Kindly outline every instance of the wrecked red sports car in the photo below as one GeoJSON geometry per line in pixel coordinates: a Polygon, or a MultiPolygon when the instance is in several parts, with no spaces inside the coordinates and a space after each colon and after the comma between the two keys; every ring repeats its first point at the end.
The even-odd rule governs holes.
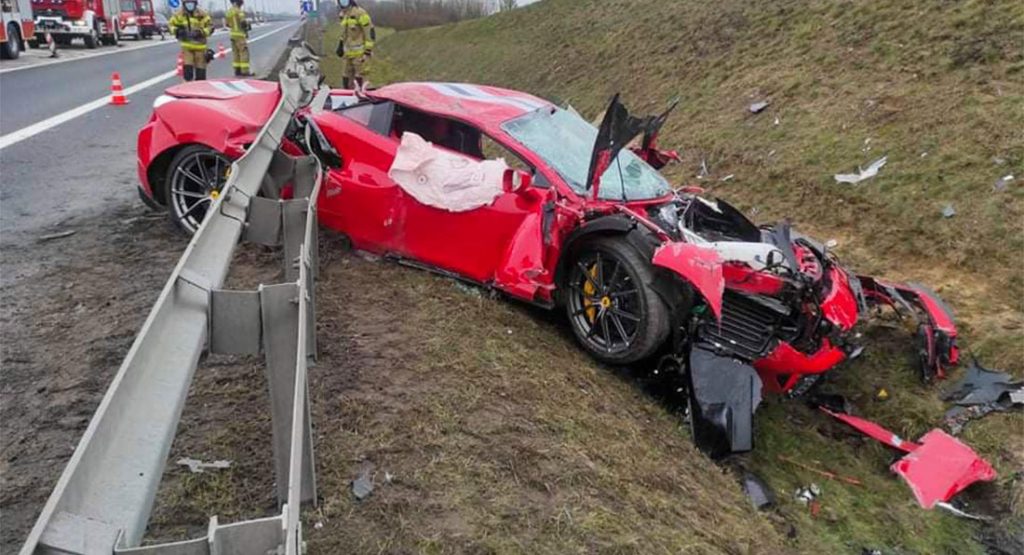
{"type": "MultiPolygon", "coordinates": [[[[495,289],[523,302],[564,310],[578,342],[599,361],[618,365],[655,359],[661,369],[682,372],[689,384],[690,413],[697,445],[714,455],[751,449],[751,418],[763,391],[796,394],[806,391],[822,373],[861,352],[852,329],[872,305],[885,305],[917,319],[922,378],[930,379],[957,362],[956,331],[950,310],[926,287],[858,276],[842,266],[823,244],[794,231],[786,221],[758,226],[725,201],[701,197],[698,191],[673,188],[657,170],[677,156],[657,148],[658,133],[668,115],[635,117],[614,97],[597,129],[573,111],[528,94],[487,86],[441,83],[400,83],[361,93],[337,90],[297,113],[282,148],[287,152],[316,154],[326,167],[318,215],[322,224],[348,236],[354,247],[495,289]],[[485,198],[468,209],[463,200],[485,198]]],[[[195,230],[228,174],[231,160],[243,154],[280,99],[277,84],[251,80],[195,82],[172,87],[155,102],[153,115],[137,137],[140,193],[148,205],[166,208],[174,222],[189,232],[195,230]]],[[[264,196],[288,196],[291,191],[268,186],[264,196]]]]}

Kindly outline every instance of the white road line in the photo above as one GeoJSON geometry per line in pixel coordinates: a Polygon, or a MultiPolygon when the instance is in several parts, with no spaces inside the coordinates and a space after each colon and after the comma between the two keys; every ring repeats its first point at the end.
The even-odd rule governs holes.
{"type": "MultiPolygon", "coordinates": [[[[90,102],[5,135],[0,136],[0,150],[60,125],[85,114],[109,104],[109,95],[90,102]]],[[[176,75],[176,70],[172,70],[127,88],[124,91],[125,97],[155,85],[176,75]]],[[[250,40],[250,44],[292,27],[296,24],[292,23],[250,40]]],[[[232,49],[226,49],[225,52],[229,53],[232,49]]]]}
{"type": "MultiPolygon", "coordinates": [[[[138,45],[126,48],[122,47],[117,47],[111,50],[108,50],[76,56],[65,57],[33,64],[29,64],[11,68],[0,69],[0,74],[4,74],[17,71],[45,67],[67,62],[78,61],[96,57],[139,50],[147,48],[172,44],[176,44],[176,40],[173,39],[169,41],[157,41],[145,44],[138,45]]],[[[218,29],[212,36],[218,35],[222,30],[218,29]]]]}

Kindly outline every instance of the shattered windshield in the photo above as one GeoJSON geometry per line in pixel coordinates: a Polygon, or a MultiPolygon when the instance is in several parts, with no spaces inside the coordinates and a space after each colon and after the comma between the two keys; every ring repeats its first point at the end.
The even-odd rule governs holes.
{"type": "MultiPolygon", "coordinates": [[[[560,174],[574,191],[582,195],[587,193],[586,183],[591,156],[598,130],[592,125],[575,113],[557,108],[538,110],[504,123],[501,127],[513,138],[537,154],[556,171],[560,174]]],[[[660,197],[670,192],[670,185],[662,176],[628,149],[623,149],[601,178],[600,183],[599,198],[607,200],[642,200],[660,197]]]]}

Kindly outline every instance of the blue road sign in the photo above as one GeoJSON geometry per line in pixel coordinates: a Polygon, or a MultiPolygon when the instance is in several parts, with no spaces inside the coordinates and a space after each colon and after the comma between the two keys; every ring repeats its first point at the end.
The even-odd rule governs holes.
{"type": "Polygon", "coordinates": [[[166,0],[167,5],[171,8],[175,9],[179,8],[181,0],[166,0]]]}

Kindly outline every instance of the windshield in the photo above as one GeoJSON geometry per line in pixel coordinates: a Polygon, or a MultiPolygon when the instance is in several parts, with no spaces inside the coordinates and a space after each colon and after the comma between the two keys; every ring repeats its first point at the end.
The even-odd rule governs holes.
{"type": "Polygon", "coordinates": [[[121,3],[121,8],[120,8],[122,12],[135,12],[135,4],[134,0],[122,0],[121,3]]]}
{"type": "MultiPolygon", "coordinates": [[[[559,174],[576,193],[583,195],[587,193],[586,183],[592,152],[598,131],[595,127],[573,112],[557,108],[538,110],[504,123],[502,127],[509,135],[538,155],[559,174]]],[[[661,175],[628,149],[623,149],[600,179],[599,198],[607,200],[644,200],[660,197],[670,192],[670,185],[661,175]]]]}
{"type": "Polygon", "coordinates": [[[151,13],[153,10],[151,2],[147,0],[139,3],[140,11],[144,13],[151,13]]]}

